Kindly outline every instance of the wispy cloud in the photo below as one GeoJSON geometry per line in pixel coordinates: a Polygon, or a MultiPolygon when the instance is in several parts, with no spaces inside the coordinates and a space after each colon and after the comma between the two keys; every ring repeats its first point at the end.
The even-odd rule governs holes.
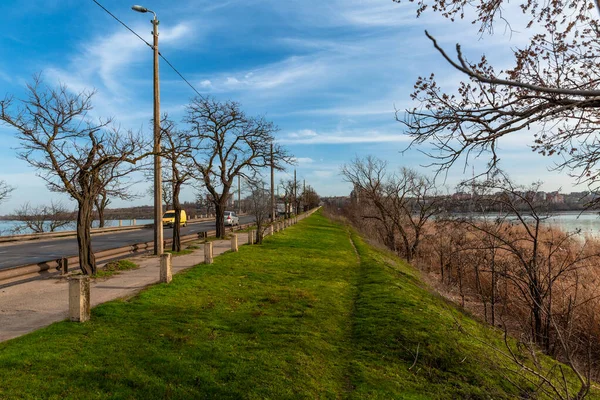
{"type": "Polygon", "coordinates": [[[312,158],[308,157],[297,157],[295,158],[294,159],[295,163],[299,165],[305,165],[314,163],[314,161],[312,158]]]}
{"type": "Polygon", "coordinates": [[[313,131],[314,135],[298,137],[294,132],[278,140],[281,144],[298,145],[333,144],[350,144],[373,143],[406,143],[411,140],[406,136],[399,133],[392,133],[382,132],[375,130],[360,130],[356,131],[349,131],[330,133],[319,134],[313,131]]]}
{"type": "Polygon", "coordinates": [[[290,90],[298,86],[310,84],[309,81],[322,80],[327,69],[323,63],[310,57],[300,57],[294,56],[281,61],[268,65],[244,71],[219,73],[207,79],[202,79],[198,84],[204,88],[209,88],[214,92],[226,92],[249,91],[259,90],[263,91],[284,90],[290,90]]]}
{"type": "MultiPolygon", "coordinates": [[[[148,73],[144,79],[140,79],[140,69],[144,71],[151,71],[152,51],[147,46],[131,33],[118,26],[113,33],[107,36],[103,35],[93,38],[80,47],[78,51],[68,58],[65,66],[51,65],[44,70],[44,77],[52,84],[59,83],[64,84],[73,92],[89,91],[96,89],[97,93],[93,99],[94,109],[94,114],[102,117],[117,116],[120,122],[126,121],[147,120],[149,111],[139,111],[139,102],[136,108],[132,100],[139,97],[138,89],[140,84],[147,88],[151,86],[152,75],[148,73]]],[[[172,45],[184,40],[193,34],[192,24],[184,21],[170,28],[161,29],[161,44],[172,45]]],[[[140,32],[146,31],[149,27],[136,24],[133,29],[140,32]]]]}
{"type": "Polygon", "coordinates": [[[287,136],[291,138],[302,138],[315,137],[319,135],[313,130],[308,129],[304,129],[296,132],[289,133],[287,136]]]}

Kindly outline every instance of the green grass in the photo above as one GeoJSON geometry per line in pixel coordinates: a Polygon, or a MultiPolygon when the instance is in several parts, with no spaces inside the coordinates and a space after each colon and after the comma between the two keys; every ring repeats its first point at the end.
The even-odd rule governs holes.
{"type": "MultiPolygon", "coordinates": [[[[198,399],[307,399],[324,398],[377,399],[491,399],[512,398],[525,392],[508,383],[502,363],[490,349],[473,337],[500,344],[500,335],[483,327],[425,289],[414,271],[388,254],[369,247],[356,235],[317,214],[286,230],[286,234],[266,237],[262,246],[241,246],[238,253],[229,252],[215,258],[214,264],[198,266],[175,276],[172,283],[157,285],[130,299],[110,302],[92,309],[92,320],[84,324],[61,322],[23,337],[0,344],[0,398],[109,399],[198,399]],[[353,241],[360,257],[354,252],[353,241]]],[[[526,391],[532,388],[521,382],[526,391]]]]}
{"type": "Polygon", "coordinates": [[[131,261],[126,259],[121,259],[123,260],[112,261],[108,263],[101,269],[97,270],[96,274],[92,275],[92,278],[107,278],[118,274],[122,271],[124,271],[138,268],[138,265],[131,261]]]}

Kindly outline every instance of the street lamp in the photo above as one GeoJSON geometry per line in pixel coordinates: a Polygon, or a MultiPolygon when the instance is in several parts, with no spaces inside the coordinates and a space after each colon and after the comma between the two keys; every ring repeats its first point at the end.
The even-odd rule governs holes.
{"type": "Polygon", "coordinates": [[[155,16],[151,21],[153,28],[154,74],[153,76],[154,86],[154,111],[153,115],[154,121],[154,217],[154,255],[161,255],[163,252],[163,238],[162,215],[162,193],[161,170],[161,164],[160,153],[161,149],[160,138],[160,106],[159,73],[158,28],[159,22],[155,12],[139,5],[133,5],[132,10],[142,13],[150,12],[155,16]]]}

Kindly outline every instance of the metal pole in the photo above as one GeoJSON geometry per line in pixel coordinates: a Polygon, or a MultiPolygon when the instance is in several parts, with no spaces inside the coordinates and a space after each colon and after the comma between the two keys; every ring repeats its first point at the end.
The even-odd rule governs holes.
{"type": "Polygon", "coordinates": [[[162,193],[161,170],[161,164],[160,153],[161,149],[160,138],[160,101],[159,78],[159,67],[158,34],[158,26],[159,22],[155,13],[152,21],[153,27],[154,75],[153,79],[154,83],[154,174],[154,254],[159,255],[163,254],[163,237],[162,214],[162,193]]]}
{"type": "Polygon", "coordinates": [[[274,170],[273,149],[273,144],[271,143],[270,151],[271,163],[271,221],[275,221],[275,204],[274,185],[274,170]]]}
{"type": "Polygon", "coordinates": [[[241,177],[242,176],[238,175],[238,214],[241,214],[241,177]]]}
{"type": "Polygon", "coordinates": [[[297,184],[296,173],[296,169],[294,169],[294,178],[293,197],[295,214],[298,215],[298,210],[299,206],[297,196],[297,184]]]}

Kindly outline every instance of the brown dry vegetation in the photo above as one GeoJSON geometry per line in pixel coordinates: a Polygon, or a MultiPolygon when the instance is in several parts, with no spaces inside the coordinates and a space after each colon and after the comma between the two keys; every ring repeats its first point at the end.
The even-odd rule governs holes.
{"type": "MultiPolygon", "coordinates": [[[[600,359],[600,326],[597,315],[600,310],[600,240],[564,231],[541,223],[537,229],[505,220],[485,219],[475,221],[441,218],[425,223],[418,249],[413,255],[412,264],[425,272],[431,286],[475,315],[519,339],[521,344],[533,352],[539,349],[565,362],[581,375],[582,381],[590,382],[599,378],[600,367],[596,360],[600,359]],[[536,234],[532,240],[532,231],[536,234]]],[[[361,218],[371,206],[363,203],[359,206],[350,206],[343,211],[345,215],[363,234],[384,244],[382,235],[387,235],[376,220],[361,218]]],[[[402,257],[402,246],[396,246],[396,252],[402,257]]]]}

